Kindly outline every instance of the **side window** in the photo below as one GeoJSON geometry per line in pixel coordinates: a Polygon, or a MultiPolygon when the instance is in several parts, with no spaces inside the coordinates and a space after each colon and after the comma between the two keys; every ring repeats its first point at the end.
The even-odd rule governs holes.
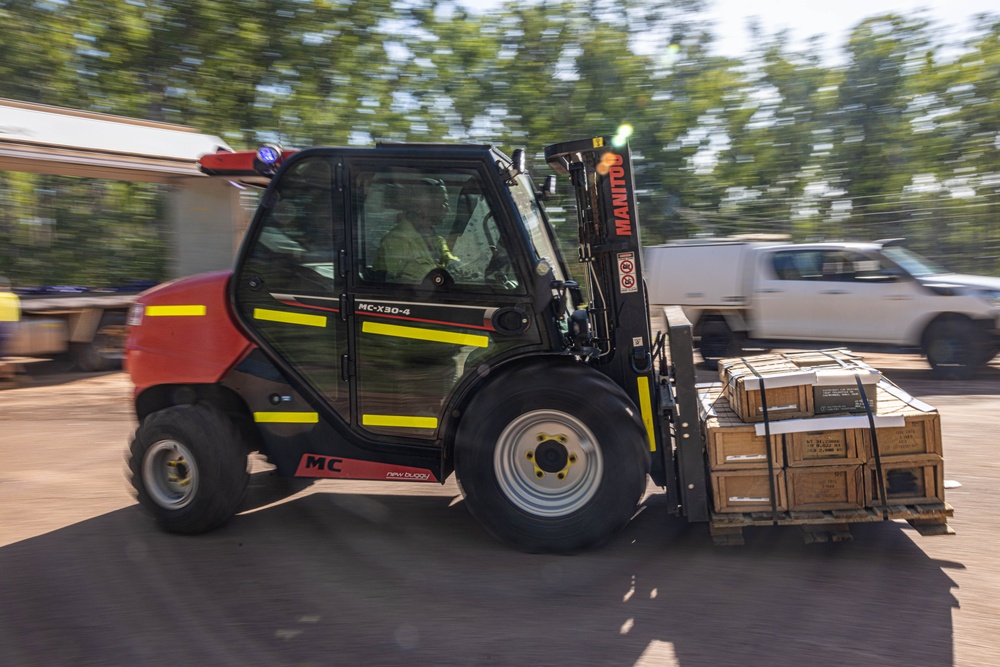
{"type": "Polygon", "coordinates": [[[802,251],[780,251],[775,253],[773,260],[773,266],[776,276],[781,280],[816,280],[821,278],[822,260],[820,251],[804,250],[802,251]]]}
{"type": "Polygon", "coordinates": [[[272,194],[273,201],[264,214],[263,226],[248,257],[244,272],[255,270],[266,274],[269,288],[276,289],[311,292],[325,292],[333,289],[336,271],[330,178],[330,165],[324,160],[314,159],[298,163],[282,180],[272,194]]]}
{"type": "Polygon", "coordinates": [[[847,253],[842,251],[825,251],[823,254],[822,265],[822,280],[827,281],[849,281],[853,280],[854,272],[854,265],[847,253]]]}
{"type": "Polygon", "coordinates": [[[884,281],[887,274],[884,270],[878,258],[874,258],[855,251],[845,250],[843,251],[830,251],[825,253],[823,266],[824,280],[830,280],[856,282],[884,281]]]}
{"type": "Polygon", "coordinates": [[[325,158],[310,158],[291,166],[268,196],[271,200],[258,223],[260,229],[240,269],[237,300],[242,315],[261,338],[327,398],[341,414],[348,415],[348,390],[341,376],[340,359],[346,352],[347,336],[342,322],[336,314],[343,285],[336,264],[343,237],[343,204],[334,200],[330,164],[325,158]]]}
{"type": "Polygon", "coordinates": [[[880,260],[855,251],[843,250],[795,250],[776,252],[773,257],[772,264],[776,277],[781,280],[808,280],[864,282],[885,281],[892,271],[883,267],[880,260]]]}
{"type": "Polygon", "coordinates": [[[851,253],[851,258],[854,269],[854,273],[853,280],[862,282],[884,281],[891,274],[882,265],[880,259],[876,257],[872,257],[858,253],[851,253]]]}
{"type": "Polygon", "coordinates": [[[478,173],[469,170],[433,171],[397,168],[383,170],[363,170],[354,176],[354,210],[357,217],[357,252],[359,276],[363,282],[418,286],[437,276],[443,276],[457,290],[506,292],[518,289],[518,282],[492,208],[485,194],[478,173]]]}

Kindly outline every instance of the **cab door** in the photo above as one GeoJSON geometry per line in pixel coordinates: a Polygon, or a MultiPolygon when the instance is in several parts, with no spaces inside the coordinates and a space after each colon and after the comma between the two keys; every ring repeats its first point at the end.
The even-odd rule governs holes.
{"type": "Polygon", "coordinates": [[[438,445],[449,401],[458,386],[517,348],[539,346],[541,338],[521,260],[527,253],[513,226],[507,194],[491,184],[485,164],[467,161],[433,163],[396,156],[391,159],[349,159],[347,174],[351,199],[352,266],[350,288],[352,343],[350,366],[356,408],[354,426],[363,437],[403,439],[416,444],[438,445]]]}
{"type": "MultiPolygon", "coordinates": [[[[247,240],[235,273],[234,299],[241,320],[252,332],[265,351],[279,366],[291,368],[345,420],[350,420],[349,384],[341,366],[348,349],[348,330],[340,305],[345,289],[344,271],[340,264],[345,244],[345,206],[343,194],[335,185],[338,159],[329,153],[298,157],[286,168],[265,195],[251,234],[247,240]]],[[[280,411],[284,406],[277,404],[273,408],[280,411]]]]}
{"type": "Polygon", "coordinates": [[[759,263],[753,275],[757,276],[752,292],[753,334],[756,338],[814,340],[824,329],[818,325],[818,319],[822,316],[817,307],[816,297],[817,285],[816,280],[821,277],[821,251],[812,249],[781,249],[774,251],[766,250],[756,259],[759,263]]]}
{"type": "Polygon", "coordinates": [[[916,293],[913,281],[900,281],[898,275],[882,264],[878,254],[868,254],[853,250],[832,250],[825,253],[824,272],[824,284],[818,301],[827,315],[826,329],[832,339],[840,341],[871,343],[906,343],[906,333],[911,330],[916,313],[912,306],[916,293]]]}

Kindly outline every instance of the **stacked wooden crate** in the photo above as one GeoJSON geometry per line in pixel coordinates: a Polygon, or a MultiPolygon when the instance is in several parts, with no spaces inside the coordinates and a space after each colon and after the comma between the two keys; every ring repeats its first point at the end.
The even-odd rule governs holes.
{"type": "Polygon", "coordinates": [[[720,361],[721,384],[702,387],[702,421],[716,513],[751,513],[766,512],[809,513],[883,508],[881,488],[885,489],[886,505],[912,505],[944,503],[940,417],[936,410],[906,394],[849,351],[840,350],[805,353],[789,353],[720,361]],[[884,485],[879,484],[878,468],[882,470],[884,485]]]}

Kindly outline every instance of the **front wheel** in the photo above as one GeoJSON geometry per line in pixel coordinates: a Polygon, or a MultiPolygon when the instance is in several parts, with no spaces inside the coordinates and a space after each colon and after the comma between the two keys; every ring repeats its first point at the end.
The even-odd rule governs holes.
{"type": "Polygon", "coordinates": [[[648,441],[637,411],[626,394],[609,379],[584,365],[554,364],[503,376],[484,387],[465,412],[456,437],[455,464],[459,485],[471,514],[495,537],[512,547],[527,552],[571,553],[602,543],[629,521],[644,493],[649,465],[648,441]]]}
{"type": "Polygon", "coordinates": [[[927,330],[924,336],[923,350],[929,364],[936,374],[947,379],[967,379],[973,376],[978,369],[988,363],[993,355],[988,353],[989,341],[984,333],[975,327],[971,321],[954,319],[935,322],[927,330]]]}
{"type": "Polygon", "coordinates": [[[217,410],[201,405],[183,405],[166,408],[147,416],[137,430],[130,446],[129,464],[131,481],[141,505],[151,513],[163,529],[169,532],[188,534],[202,533],[218,527],[230,519],[244,500],[249,479],[247,453],[235,423],[217,410]]]}

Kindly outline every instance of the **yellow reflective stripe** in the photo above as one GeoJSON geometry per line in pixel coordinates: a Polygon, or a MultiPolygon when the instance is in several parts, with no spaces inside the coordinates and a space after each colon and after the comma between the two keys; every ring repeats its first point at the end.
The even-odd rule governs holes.
{"type": "Polygon", "coordinates": [[[438,419],[434,417],[404,416],[394,415],[382,415],[366,414],[362,416],[362,424],[366,426],[373,426],[411,428],[436,429],[438,425],[438,419]]]}
{"type": "Polygon", "coordinates": [[[366,333],[411,339],[460,345],[474,346],[484,348],[489,346],[489,336],[466,334],[405,326],[400,326],[374,322],[363,322],[362,331],[366,333]]]}
{"type": "Polygon", "coordinates": [[[253,317],[258,320],[269,321],[291,324],[319,327],[326,327],[327,323],[327,316],[312,315],[258,308],[255,307],[253,317]]]}
{"type": "Polygon", "coordinates": [[[641,417],[646,430],[649,441],[649,447],[650,451],[656,451],[656,444],[653,421],[652,402],[648,377],[642,376],[637,378],[640,406],[641,417]]]}
{"type": "Polygon", "coordinates": [[[204,305],[151,305],[146,307],[144,312],[146,316],[154,317],[159,316],[205,316],[208,308],[204,305]]]}
{"type": "Polygon", "coordinates": [[[314,412],[254,412],[254,418],[255,422],[262,423],[318,423],[319,420],[318,413],[314,412]]]}

